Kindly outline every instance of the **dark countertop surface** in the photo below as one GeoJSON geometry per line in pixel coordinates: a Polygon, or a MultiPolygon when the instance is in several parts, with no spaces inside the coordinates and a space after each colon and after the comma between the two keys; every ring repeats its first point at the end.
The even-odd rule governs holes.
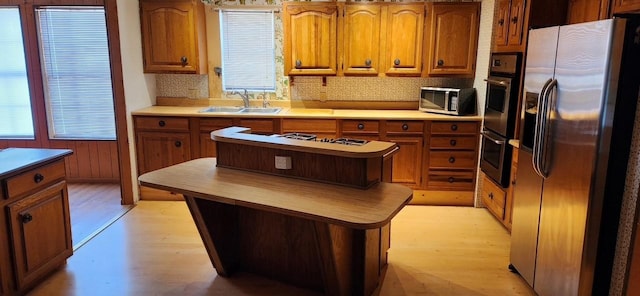
{"type": "Polygon", "coordinates": [[[48,163],[69,155],[73,153],[73,151],[68,149],[52,149],[30,148],[8,148],[4,149],[0,149],[0,179],[26,171],[38,165],[48,163]]]}

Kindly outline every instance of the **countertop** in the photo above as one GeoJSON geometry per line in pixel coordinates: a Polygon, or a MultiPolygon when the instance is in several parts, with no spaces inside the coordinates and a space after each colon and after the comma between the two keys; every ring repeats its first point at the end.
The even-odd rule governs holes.
{"type": "Polygon", "coordinates": [[[199,111],[206,108],[201,106],[196,107],[190,106],[153,106],[141,109],[132,112],[133,115],[158,116],[199,117],[243,117],[286,118],[351,119],[359,119],[422,120],[447,121],[451,120],[460,121],[481,121],[482,117],[477,115],[471,116],[457,116],[445,115],[423,112],[416,110],[365,110],[343,109],[315,109],[293,108],[284,108],[276,114],[247,113],[200,113],[199,111]]]}
{"type": "Polygon", "coordinates": [[[39,165],[54,161],[62,157],[72,154],[72,150],[64,149],[50,149],[28,148],[8,148],[0,150],[0,179],[26,171],[38,165],[39,165]]]}
{"type": "Polygon", "coordinates": [[[248,172],[241,170],[216,167],[216,158],[200,158],[143,174],[138,178],[141,185],[183,194],[187,196],[271,212],[358,229],[374,229],[386,225],[412,198],[412,190],[402,185],[381,182],[365,190],[361,189],[259,173],[248,172]]]}

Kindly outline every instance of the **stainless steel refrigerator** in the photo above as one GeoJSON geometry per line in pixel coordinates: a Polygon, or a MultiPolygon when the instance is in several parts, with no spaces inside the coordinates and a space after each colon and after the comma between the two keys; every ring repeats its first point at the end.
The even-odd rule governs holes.
{"type": "Polygon", "coordinates": [[[514,194],[510,267],[524,278],[539,295],[607,295],[609,288],[623,191],[640,80],[640,22],[634,18],[617,18],[602,21],[530,30],[526,60],[520,143],[519,163],[514,194]]]}

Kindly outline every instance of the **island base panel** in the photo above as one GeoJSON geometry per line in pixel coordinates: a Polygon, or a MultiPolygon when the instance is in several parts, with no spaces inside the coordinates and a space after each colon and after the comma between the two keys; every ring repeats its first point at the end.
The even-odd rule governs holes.
{"type": "Polygon", "coordinates": [[[322,292],[328,295],[371,295],[379,286],[387,264],[387,251],[389,247],[390,224],[374,229],[360,230],[276,213],[216,202],[204,199],[184,196],[214,266],[220,276],[230,276],[237,271],[244,271],[260,275],[300,287],[322,292]]]}

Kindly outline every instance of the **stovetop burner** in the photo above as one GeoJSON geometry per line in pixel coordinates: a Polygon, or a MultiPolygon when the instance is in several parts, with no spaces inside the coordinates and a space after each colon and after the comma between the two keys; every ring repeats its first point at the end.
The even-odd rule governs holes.
{"type": "Polygon", "coordinates": [[[290,139],[302,140],[309,141],[315,141],[329,143],[357,146],[361,146],[369,142],[366,140],[347,138],[336,138],[338,139],[326,138],[318,139],[316,135],[311,134],[299,133],[286,133],[281,136],[290,139]]]}

